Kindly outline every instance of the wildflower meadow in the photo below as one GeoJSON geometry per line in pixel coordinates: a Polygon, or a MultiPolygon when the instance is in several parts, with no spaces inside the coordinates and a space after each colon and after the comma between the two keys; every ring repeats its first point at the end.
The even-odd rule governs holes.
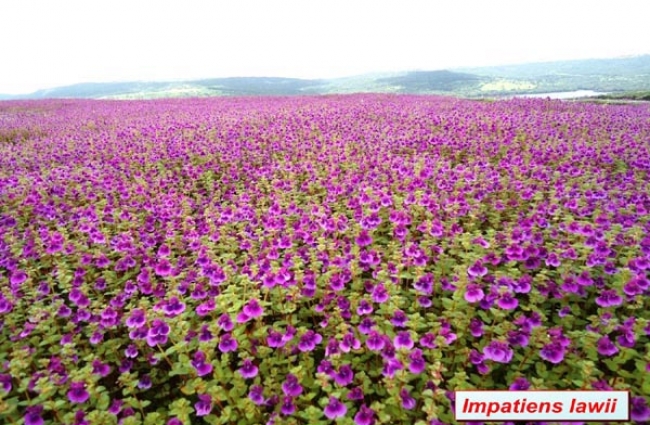
{"type": "Polygon", "coordinates": [[[239,424],[452,424],[455,389],[522,390],[630,390],[632,422],[650,422],[650,105],[605,105],[544,99],[476,101],[430,96],[358,94],[304,97],[205,98],[139,101],[77,100],[9,101],[0,103],[0,423],[34,425],[239,424]]]}

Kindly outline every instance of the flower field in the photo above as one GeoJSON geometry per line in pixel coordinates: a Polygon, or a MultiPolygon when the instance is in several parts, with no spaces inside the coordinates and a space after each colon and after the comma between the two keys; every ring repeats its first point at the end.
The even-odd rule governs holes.
{"type": "Polygon", "coordinates": [[[629,389],[633,422],[650,420],[650,106],[602,105],[533,99],[484,102],[424,96],[351,95],[310,97],[228,98],[142,101],[49,100],[0,103],[0,424],[239,424],[453,424],[454,389],[629,389]]]}

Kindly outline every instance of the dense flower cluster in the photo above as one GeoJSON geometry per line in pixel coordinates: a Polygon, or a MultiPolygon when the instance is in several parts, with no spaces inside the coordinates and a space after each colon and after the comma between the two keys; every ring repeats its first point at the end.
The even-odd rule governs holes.
{"type": "Polygon", "coordinates": [[[56,101],[0,103],[0,423],[28,424],[316,424],[337,421],[359,425],[406,423],[453,423],[454,389],[623,389],[632,391],[632,420],[650,421],[650,108],[646,105],[608,106],[535,99],[483,102],[421,96],[353,95],[345,96],[137,101],[56,101]]]}

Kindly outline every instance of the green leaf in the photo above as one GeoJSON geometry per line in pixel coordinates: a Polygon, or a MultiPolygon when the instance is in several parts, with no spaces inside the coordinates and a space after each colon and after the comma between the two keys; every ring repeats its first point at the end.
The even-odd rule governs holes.
{"type": "Polygon", "coordinates": [[[178,398],[171,403],[169,410],[170,414],[179,417],[182,421],[184,417],[185,418],[189,417],[189,414],[193,412],[194,409],[191,405],[190,401],[184,398],[178,398]]]}
{"type": "Polygon", "coordinates": [[[202,418],[204,422],[205,422],[212,425],[217,425],[223,423],[221,419],[217,416],[213,414],[208,414],[210,415],[207,415],[202,418]]]}
{"type": "Polygon", "coordinates": [[[149,412],[151,413],[147,413],[144,421],[144,425],[156,425],[162,423],[163,423],[163,419],[162,415],[158,412],[149,412]]]}
{"type": "Polygon", "coordinates": [[[135,415],[131,416],[125,417],[122,423],[124,425],[141,425],[142,423],[141,418],[140,420],[139,415],[135,415]]]}
{"type": "Polygon", "coordinates": [[[97,403],[97,409],[101,410],[105,410],[109,408],[110,402],[110,398],[108,394],[104,392],[99,397],[97,403]]]}
{"type": "Polygon", "coordinates": [[[646,379],[643,383],[641,387],[642,393],[645,394],[650,394],[650,380],[646,379]]]}

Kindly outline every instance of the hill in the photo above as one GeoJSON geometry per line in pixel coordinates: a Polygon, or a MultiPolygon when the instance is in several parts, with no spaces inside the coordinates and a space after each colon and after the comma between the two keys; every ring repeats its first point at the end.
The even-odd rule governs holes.
{"type": "Polygon", "coordinates": [[[634,57],[564,61],[442,70],[417,70],[400,72],[368,74],[334,79],[306,79],[271,77],[238,77],[180,81],[85,83],[42,90],[23,95],[0,95],[0,99],[86,98],[135,99],[174,97],[237,96],[254,95],[293,95],[372,92],[381,93],[444,94],[466,97],[484,97],[584,90],[606,93],[613,93],[650,90],[650,54],[634,57]]]}
{"type": "Polygon", "coordinates": [[[632,57],[560,61],[486,67],[461,68],[457,71],[472,73],[492,80],[481,87],[481,91],[487,94],[563,92],[561,91],[589,90],[600,92],[617,92],[650,90],[650,54],[632,57]]]}

